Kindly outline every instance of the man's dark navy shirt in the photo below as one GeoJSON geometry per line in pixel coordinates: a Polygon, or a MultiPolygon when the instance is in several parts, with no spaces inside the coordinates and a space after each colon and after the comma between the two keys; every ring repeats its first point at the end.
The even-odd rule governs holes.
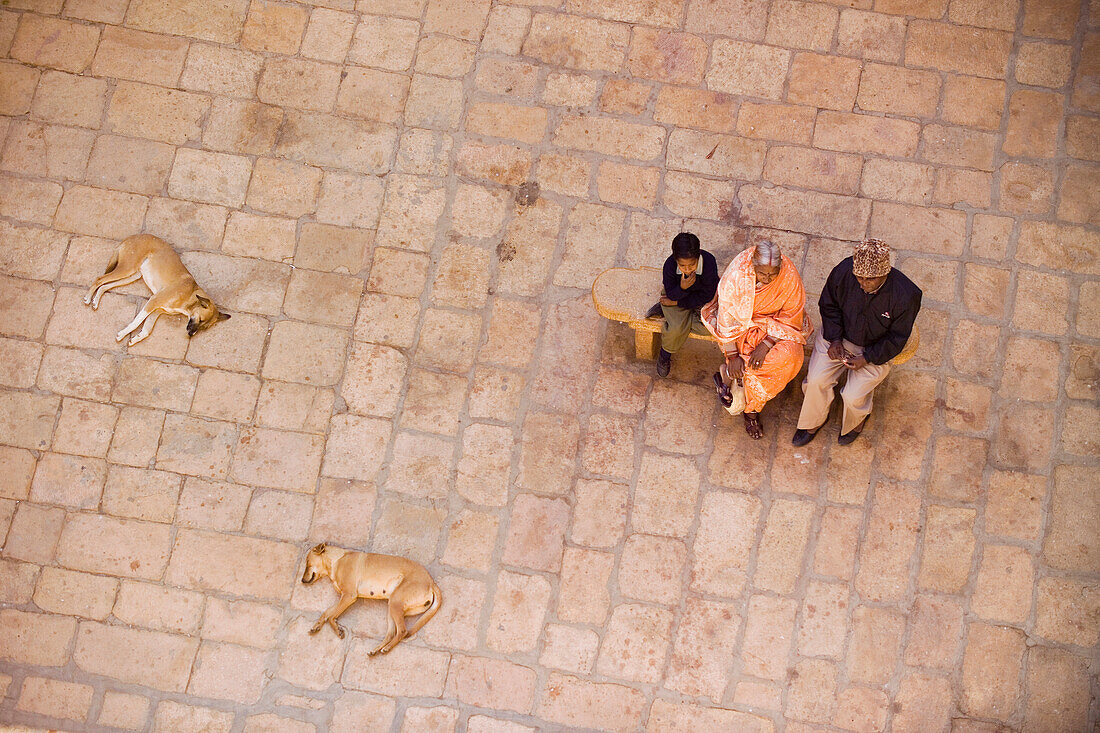
{"type": "Polygon", "coordinates": [[[873,364],[886,364],[902,351],[910,335],[921,303],[922,291],[899,270],[892,268],[884,284],[873,294],[864,293],[853,273],[853,258],[849,257],[840,262],[830,273],[819,300],[820,316],[822,320],[822,335],[825,341],[830,342],[843,338],[864,348],[864,357],[873,364]]]}
{"type": "Polygon", "coordinates": [[[663,285],[666,298],[676,301],[678,306],[687,309],[699,309],[715,297],[719,280],[718,270],[715,256],[704,250],[700,250],[702,266],[697,269],[695,282],[687,289],[680,288],[681,278],[677,271],[678,267],[675,256],[668,256],[663,267],[663,285]]]}

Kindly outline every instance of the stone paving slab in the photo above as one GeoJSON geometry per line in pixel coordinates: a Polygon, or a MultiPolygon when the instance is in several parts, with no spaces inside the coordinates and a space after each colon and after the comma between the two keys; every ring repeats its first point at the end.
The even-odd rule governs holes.
{"type": "Polygon", "coordinates": [[[0,724],[36,729],[110,731],[661,731],[970,733],[1095,731],[1100,723],[1100,402],[1100,4],[1094,0],[173,0],[6,0],[0,20],[0,724]],[[924,294],[919,353],[884,383],[866,437],[842,449],[833,424],[803,450],[789,447],[800,398],[796,382],[764,410],[765,440],[754,443],[712,398],[713,344],[689,343],[664,381],[633,357],[633,332],[595,314],[587,289],[607,267],[660,266],[673,234],[694,230],[723,265],[745,246],[769,237],[799,266],[813,302],[830,268],[864,235],[884,237],[924,294]],[[417,637],[380,659],[367,656],[386,629],[382,605],[360,603],[347,613],[348,638],[305,632],[335,593],[297,582],[308,546],[318,541],[419,559],[444,589],[444,607],[417,637]],[[112,338],[146,298],[141,284],[109,293],[94,313],[79,300],[119,239],[142,230],[167,239],[231,320],[188,341],[179,318],[163,317],[150,340],[127,350],[112,338]]]}

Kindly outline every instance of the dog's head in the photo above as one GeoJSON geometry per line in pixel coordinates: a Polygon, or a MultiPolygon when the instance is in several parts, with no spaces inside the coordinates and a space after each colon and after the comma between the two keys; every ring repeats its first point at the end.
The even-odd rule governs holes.
{"type": "Polygon", "coordinates": [[[309,584],[326,574],[323,561],[323,556],[327,549],[326,544],[323,542],[310,549],[307,555],[305,568],[302,579],[302,584],[309,584]]]}
{"type": "Polygon", "coordinates": [[[186,330],[189,337],[209,328],[216,323],[231,318],[229,314],[220,312],[210,299],[196,292],[188,306],[188,319],[186,330]]]}

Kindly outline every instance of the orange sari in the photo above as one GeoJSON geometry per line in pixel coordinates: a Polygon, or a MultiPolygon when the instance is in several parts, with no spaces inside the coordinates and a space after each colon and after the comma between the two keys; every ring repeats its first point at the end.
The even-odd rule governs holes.
{"type": "Polygon", "coordinates": [[[745,362],[743,381],[746,401],[745,412],[758,413],[765,403],[779,393],[800,370],[804,357],[803,347],[813,329],[804,312],[805,292],[800,276],[788,258],[783,255],[779,275],[771,282],[757,290],[752,260],[755,248],[749,248],[737,255],[722,275],[715,298],[701,309],[701,318],[705,326],[717,339],[724,355],[740,354],[745,362]],[[759,369],[753,369],[748,364],[750,356],[766,335],[776,342],[759,369]]]}

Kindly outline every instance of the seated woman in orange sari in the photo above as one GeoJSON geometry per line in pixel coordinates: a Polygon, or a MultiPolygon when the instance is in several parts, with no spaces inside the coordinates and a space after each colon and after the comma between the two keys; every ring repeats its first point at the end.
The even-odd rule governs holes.
{"type": "Polygon", "coordinates": [[[731,384],[734,380],[743,385],[745,401],[743,415],[747,432],[754,440],[763,437],[759,414],[765,403],[779,393],[800,370],[804,357],[803,347],[812,328],[804,313],[805,293],[802,281],[794,266],[771,241],[763,241],[736,256],[722,275],[715,298],[701,309],[701,320],[717,339],[726,361],[714,378],[719,397],[727,408],[732,402],[731,384]]]}

